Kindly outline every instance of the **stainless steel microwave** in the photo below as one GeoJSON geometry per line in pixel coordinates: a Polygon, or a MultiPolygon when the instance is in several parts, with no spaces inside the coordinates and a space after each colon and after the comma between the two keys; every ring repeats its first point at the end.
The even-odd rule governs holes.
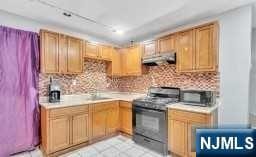
{"type": "Polygon", "coordinates": [[[194,90],[181,90],[180,93],[180,100],[183,104],[190,105],[201,106],[208,107],[206,106],[211,106],[215,105],[216,101],[216,92],[212,91],[194,90]]]}

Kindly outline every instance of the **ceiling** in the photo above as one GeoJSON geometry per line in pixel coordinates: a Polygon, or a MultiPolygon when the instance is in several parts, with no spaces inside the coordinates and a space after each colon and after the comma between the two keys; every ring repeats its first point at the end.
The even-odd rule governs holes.
{"type": "Polygon", "coordinates": [[[120,35],[101,25],[89,22],[75,16],[69,17],[63,16],[63,11],[49,6],[43,5],[36,0],[0,0],[1,4],[0,9],[12,13],[33,19],[45,23],[68,28],[83,33],[97,37],[116,44],[124,44],[132,40],[142,40],[153,35],[193,20],[204,18],[218,14],[228,10],[254,2],[256,0],[41,0],[55,5],[59,7],[73,12],[77,14],[91,19],[115,29],[124,31],[124,34],[120,35]]]}

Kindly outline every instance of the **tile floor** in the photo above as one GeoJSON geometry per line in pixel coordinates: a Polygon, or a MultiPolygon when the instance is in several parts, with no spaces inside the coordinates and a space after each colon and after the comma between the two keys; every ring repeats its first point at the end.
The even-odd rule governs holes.
{"type": "MultiPolygon", "coordinates": [[[[102,141],[75,151],[61,156],[62,157],[161,157],[163,156],[159,154],[143,147],[136,144],[130,139],[121,135],[102,141]]],[[[42,152],[38,149],[31,152],[27,152],[19,154],[10,157],[42,157],[42,152]]]]}

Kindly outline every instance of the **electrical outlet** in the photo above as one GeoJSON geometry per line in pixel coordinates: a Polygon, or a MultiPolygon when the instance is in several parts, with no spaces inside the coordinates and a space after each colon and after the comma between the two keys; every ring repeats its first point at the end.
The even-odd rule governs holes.
{"type": "Polygon", "coordinates": [[[74,87],[77,83],[77,82],[74,78],[72,81],[72,85],[74,85],[74,87]]]}

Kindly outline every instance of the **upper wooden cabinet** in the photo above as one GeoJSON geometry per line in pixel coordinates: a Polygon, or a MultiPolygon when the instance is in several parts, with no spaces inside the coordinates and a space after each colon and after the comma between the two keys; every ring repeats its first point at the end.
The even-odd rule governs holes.
{"type": "Polygon", "coordinates": [[[83,49],[83,41],[80,39],[61,34],[44,30],[40,30],[40,35],[41,41],[40,39],[41,54],[40,58],[41,62],[41,72],[46,73],[54,73],[71,74],[75,74],[82,73],[83,69],[83,55],[82,57],[83,49]]]}
{"type": "Polygon", "coordinates": [[[162,53],[174,51],[176,50],[176,34],[171,34],[171,35],[158,39],[157,51],[158,53],[162,53]]]}
{"type": "Polygon", "coordinates": [[[217,58],[218,54],[218,27],[217,23],[211,23],[185,31],[181,32],[178,33],[177,48],[178,46],[177,57],[177,70],[180,72],[195,72],[212,71],[216,71],[218,66],[217,58]]]}
{"type": "Polygon", "coordinates": [[[195,70],[200,71],[214,71],[216,70],[217,50],[217,41],[216,26],[213,25],[215,24],[211,24],[211,25],[200,27],[196,29],[195,30],[195,70]]]}
{"type": "Polygon", "coordinates": [[[111,61],[112,59],[112,57],[113,47],[111,46],[102,45],[100,46],[99,57],[103,60],[111,61]]]}
{"type": "Polygon", "coordinates": [[[107,69],[107,75],[109,76],[113,76],[117,77],[122,76],[122,67],[121,54],[120,49],[113,49],[112,54],[112,62],[108,62],[107,69]]]}
{"type": "Polygon", "coordinates": [[[147,68],[146,67],[142,65],[142,47],[139,45],[135,45],[137,46],[134,46],[118,49],[118,51],[114,50],[112,56],[112,63],[108,64],[107,68],[107,72],[109,76],[137,76],[142,75],[142,74],[147,72],[147,68]],[[118,67],[113,67],[115,66],[120,66],[118,67]]]}
{"type": "Polygon", "coordinates": [[[101,45],[94,43],[90,42],[86,42],[85,45],[85,49],[84,56],[87,58],[97,59],[101,60],[110,61],[112,60],[112,56],[113,48],[112,46],[105,45],[101,45]]]}
{"type": "Polygon", "coordinates": [[[59,71],[59,34],[57,33],[46,31],[42,31],[41,29],[40,34],[40,48],[41,52],[40,55],[40,59],[41,67],[40,65],[41,72],[46,73],[58,73],[59,71]]]}
{"type": "Polygon", "coordinates": [[[142,64],[142,48],[139,44],[138,46],[134,46],[126,48],[125,49],[122,54],[123,71],[123,75],[128,76],[136,76],[141,75],[146,72],[146,70],[144,66],[142,64]]]}
{"type": "Polygon", "coordinates": [[[68,37],[67,56],[67,73],[81,73],[83,70],[83,41],[77,38],[72,37],[68,37]]]}
{"type": "Polygon", "coordinates": [[[194,49],[193,30],[187,30],[189,31],[181,32],[179,33],[178,38],[178,44],[177,61],[177,68],[179,72],[183,72],[183,71],[187,72],[188,71],[192,71],[194,68],[194,49]]]}
{"type": "Polygon", "coordinates": [[[148,41],[150,42],[143,43],[143,57],[146,57],[151,56],[157,53],[157,42],[155,41],[148,41]]]}
{"type": "Polygon", "coordinates": [[[97,59],[98,57],[99,51],[99,47],[96,43],[86,42],[85,43],[85,47],[84,51],[85,49],[84,54],[85,57],[97,59]]]}

